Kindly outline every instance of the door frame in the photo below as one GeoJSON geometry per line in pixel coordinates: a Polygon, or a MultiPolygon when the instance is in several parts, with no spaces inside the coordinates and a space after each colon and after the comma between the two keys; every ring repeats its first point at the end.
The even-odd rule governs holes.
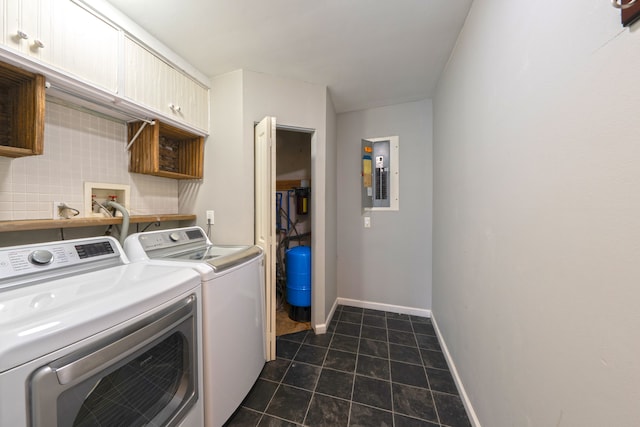
{"type": "MultiPolygon", "coordinates": [[[[256,244],[270,250],[270,257],[265,256],[265,344],[267,361],[276,360],[276,312],[275,295],[276,285],[274,264],[275,260],[276,240],[275,225],[275,175],[277,154],[276,149],[276,133],[277,129],[305,133],[311,135],[311,175],[313,184],[314,170],[315,166],[313,153],[316,142],[317,130],[310,128],[278,124],[275,116],[267,116],[259,122],[254,122],[254,135],[255,163],[254,167],[255,181],[255,197],[256,205],[255,210],[256,244]],[[271,163],[267,169],[273,175],[269,179],[270,183],[269,199],[259,194],[259,190],[266,188],[265,183],[261,182],[261,177],[258,172],[260,165],[258,164],[259,158],[257,143],[257,127],[267,119],[270,119],[272,132],[270,136],[270,151],[268,156],[264,156],[264,159],[269,158],[271,163]],[[258,225],[263,221],[267,220],[260,215],[265,210],[259,208],[258,203],[267,203],[271,206],[268,216],[270,220],[270,243],[264,242],[258,243],[261,238],[258,225]],[[268,261],[272,265],[267,265],[268,261]]],[[[311,322],[312,328],[317,322],[317,304],[314,304],[314,294],[312,285],[311,322]]],[[[316,222],[312,213],[311,220],[311,240],[312,254],[315,246],[314,232],[316,222]]],[[[312,187],[311,196],[312,212],[317,201],[312,187]]],[[[312,284],[316,264],[315,257],[312,255],[312,284]]]]}

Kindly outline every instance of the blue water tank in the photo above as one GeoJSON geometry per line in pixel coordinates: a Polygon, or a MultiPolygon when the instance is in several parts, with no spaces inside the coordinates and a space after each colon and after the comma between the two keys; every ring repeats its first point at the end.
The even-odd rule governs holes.
{"type": "Polygon", "coordinates": [[[311,307],[311,249],[307,246],[297,246],[286,251],[286,259],[287,297],[287,301],[290,305],[300,307],[311,307]]]}

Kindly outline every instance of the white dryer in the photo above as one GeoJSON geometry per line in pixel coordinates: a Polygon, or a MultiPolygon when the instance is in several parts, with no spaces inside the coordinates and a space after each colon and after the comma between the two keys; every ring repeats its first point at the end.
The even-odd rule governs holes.
{"type": "Polygon", "coordinates": [[[201,274],[203,301],[203,315],[205,424],[209,427],[218,427],[223,425],[239,406],[257,379],[266,361],[265,340],[264,257],[261,249],[256,246],[214,246],[201,228],[191,227],[132,234],[125,240],[124,249],[131,262],[141,261],[157,265],[188,266],[201,274]]]}
{"type": "Polygon", "coordinates": [[[0,248],[0,422],[1,426],[23,426],[52,427],[110,425],[152,425],[198,427],[203,425],[202,383],[199,378],[202,367],[200,302],[201,298],[200,277],[190,269],[166,265],[130,264],[117,241],[109,236],[29,245],[0,248]]]}

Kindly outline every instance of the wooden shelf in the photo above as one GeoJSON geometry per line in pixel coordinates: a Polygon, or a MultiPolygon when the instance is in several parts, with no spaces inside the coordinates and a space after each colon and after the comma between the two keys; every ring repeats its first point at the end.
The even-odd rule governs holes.
{"type": "MultiPolygon", "coordinates": [[[[285,191],[290,190],[301,187],[301,179],[298,179],[294,180],[277,180],[276,183],[276,191],[285,191]]],[[[310,178],[306,180],[310,183],[310,178]]]]}
{"type": "Polygon", "coordinates": [[[14,158],[18,157],[42,154],[44,147],[45,83],[44,75],[31,73],[0,61],[0,155],[14,158]]]}
{"type": "MultiPolygon", "coordinates": [[[[0,221],[0,232],[37,230],[64,228],[70,228],[87,227],[109,225],[122,223],[122,217],[106,218],[98,218],[82,217],[84,218],[61,219],[55,220],[51,219],[29,220],[5,221],[0,221]]],[[[191,221],[196,219],[196,215],[168,214],[161,214],[157,215],[136,215],[130,217],[130,223],[148,223],[168,221],[191,221]]]]}
{"type": "MultiPolygon", "coordinates": [[[[203,137],[166,124],[157,120],[156,124],[145,126],[131,147],[129,168],[130,172],[140,173],[176,179],[201,179],[203,175],[204,143],[203,137]]],[[[143,122],[133,122],[128,125],[129,141],[137,134],[143,126],[143,122]]]]}

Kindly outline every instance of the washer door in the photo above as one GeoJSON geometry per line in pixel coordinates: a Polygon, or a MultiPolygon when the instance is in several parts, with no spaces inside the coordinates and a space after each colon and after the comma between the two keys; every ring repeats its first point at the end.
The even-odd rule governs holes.
{"type": "Polygon", "coordinates": [[[111,426],[177,425],[197,400],[197,345],[196,302],[194,295],[145,320],[113,335],[111,340],[92,345],[40,368],[32,375],[30,384],[32,425],[40,427],[111,426]]]}

